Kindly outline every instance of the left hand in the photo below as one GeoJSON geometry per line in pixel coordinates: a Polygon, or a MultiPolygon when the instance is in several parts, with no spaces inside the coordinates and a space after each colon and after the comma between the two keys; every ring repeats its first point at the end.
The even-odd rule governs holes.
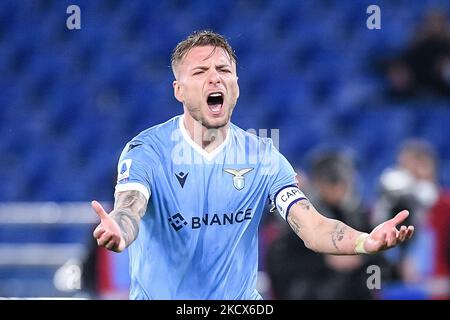
{"type": "Polygon", "coordinates": [[[382,223],[375,228],[373,230],[366,239],[364,243],[364,249],[369,253],[374,253],[391,248],[411,238],[414,232],[414,226],[408,226],[402,225],[399,230],[395,227],[399,224],[406,220],[410,213],[406,210],[404,210],[399,213],[393,218],[382,223]]]}

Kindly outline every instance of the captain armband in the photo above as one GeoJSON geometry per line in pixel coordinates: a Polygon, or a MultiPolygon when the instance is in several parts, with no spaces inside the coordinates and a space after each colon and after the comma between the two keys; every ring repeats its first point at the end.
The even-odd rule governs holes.
{"type": "Polygon", "coordinates": [[[287,219],[287,215],[292,205],[299,201],[307,199],[303,192],[299,188],[295,186],[287,186],[278,191],[274,198],[274,203],[276,208],[285,221],[287,219]]]}

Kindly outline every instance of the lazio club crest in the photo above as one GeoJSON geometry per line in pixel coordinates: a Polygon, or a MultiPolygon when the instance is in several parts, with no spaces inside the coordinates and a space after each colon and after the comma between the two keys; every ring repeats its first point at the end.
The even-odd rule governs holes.
{"type": "Polygon", "coordinates": [[[253,170],[253,168],[245,168],[240,170],[232,169],[224,169],[224,171],[232,175],[233,177],[233,183],[234,187],[238,190],[242,190],[245,186],[245,179],[244,175],[253,170]]]}

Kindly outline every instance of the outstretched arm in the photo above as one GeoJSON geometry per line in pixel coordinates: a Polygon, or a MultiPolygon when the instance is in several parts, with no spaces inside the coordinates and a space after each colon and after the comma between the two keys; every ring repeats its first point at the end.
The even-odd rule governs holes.
{"type": "Polygon", "coordinates": [[[135,240],[139,231],[139,224],[146,211],[147,204],[147,200],[141,192],[132,190],[128,191],[118,192],[115,199],[114,210],[108,215],[101,205],[96,201],[92,201],[92,207],[101,219],[100,223],[93,232],[93,235],[97,240],[98,245],[116,252],[121,252],[135,240]]]}
{"type": "Polygon", "coordinates": [[[396,226],[402,222],[408,217],[409,212],[405,210],[399,213],[393,218],[379,225],[369,234],[358,231],[338,220],[326,218],[318,212],[306,198],[297,202],[290,208],[287,219],[288,222],[294,231],[304,242],[307,247],[313,251],[330,254],[345,255],[364,253],[375,253],[395,246],[412,237],[414,230],[414,226],[401,226],[399,231],[396,226]]]}

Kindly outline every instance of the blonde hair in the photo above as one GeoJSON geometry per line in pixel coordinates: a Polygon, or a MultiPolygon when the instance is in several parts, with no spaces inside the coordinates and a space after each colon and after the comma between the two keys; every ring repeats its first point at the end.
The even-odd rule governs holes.
{"type": "Polygon", "coordinates": [[[189,35],[186,39],[178,43],[173,52],[171,58],[171,66],[175,75],[175,69],[176,67],[190,50],[195,47],[206,46],[213,46],[214,50],[218,47],[224,49],[227,53],[232,61],[237,65],[237,57],[234,51],[227,41],[224,36],[209,30],[205,30],[201,31],[195,31],[189,35]]]}

